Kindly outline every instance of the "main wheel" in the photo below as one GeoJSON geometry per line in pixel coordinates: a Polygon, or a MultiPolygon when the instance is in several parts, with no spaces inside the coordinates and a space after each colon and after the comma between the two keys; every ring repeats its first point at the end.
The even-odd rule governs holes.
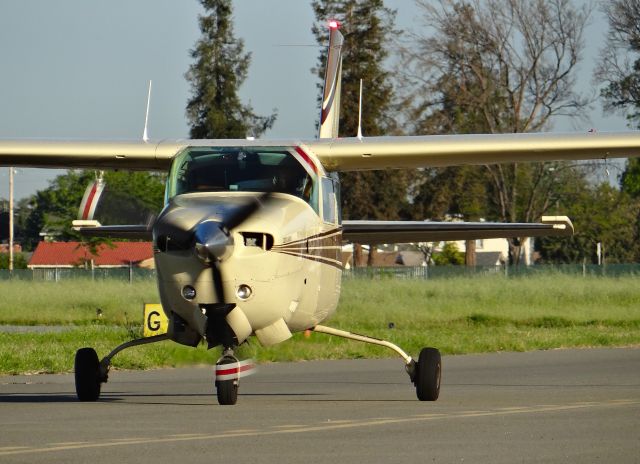
{"type": "Polygon", "coordinates": [[[81,348],[76,353],[74,366],[75,374],[75,383],[77,396],[80,401],[95,401],[99,398],[101,387],[99,369],[99,360],[96,351],[92,348],[81,348]]]}
{"type": "Polygon", "coordinates": [[[439,351],[434,348],[423,348],[420,353],[416,367],[415,382],[417,396],[420,401],[434,401],[438,399],[440,389],[441,375],[441,356],[439,351]]]}
{"type": "Polygon", "coordinates": [[[238,389],[238,385],[236,380],[226,380],[222,381],[216,381],[217,393],[217,398],[220,405],[235,405],[237,401],[238,389]]]}

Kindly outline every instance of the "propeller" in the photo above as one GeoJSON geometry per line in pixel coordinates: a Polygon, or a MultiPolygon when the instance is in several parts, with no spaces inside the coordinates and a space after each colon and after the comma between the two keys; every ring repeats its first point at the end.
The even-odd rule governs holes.
{"type": "Polygon", "coordinates": [[[220,266],[221,262],[228,258],[233,252],[234,244],[231,232],[243,223],[259,210],[272,196],[272,192],[267,192],[239,207],[226,216],[222,222],[210,220],[205,220],[197,224],[193,230],[194,249],[197,256],[206,264],[210,265],[213,275],[214,287],[217,299],[221,304],[226,301],[220,266]]]}

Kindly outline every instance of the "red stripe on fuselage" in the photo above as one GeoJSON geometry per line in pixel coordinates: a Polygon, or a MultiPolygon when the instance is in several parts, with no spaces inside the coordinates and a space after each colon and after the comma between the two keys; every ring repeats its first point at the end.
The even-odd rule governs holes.
{"type": "Polygon", "coordinates": [[[296,151],[311,168],[316,175],[318,174],[318,168],[310,157],[301,147],[297,146],[295,148],[296,151]]]}

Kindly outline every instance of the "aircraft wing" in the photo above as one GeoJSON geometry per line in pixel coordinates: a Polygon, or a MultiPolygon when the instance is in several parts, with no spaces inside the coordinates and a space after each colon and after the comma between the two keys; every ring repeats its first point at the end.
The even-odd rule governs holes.
{"type": "Polygon", "coordinates": [[[349,171],[394,168],[413,168],[447,166],[471,164],[475,165],[532,161],[603,159],[622,157],[640,157],[640,132],[618,132],[614,133],[573,133],[569,134],[551,133],[487,134],[463,135],[402,136],[325,139],[314,140],[303,145],[317,156],[325,168],[330,171],[349,171]]]}
{"type": "Polygon", "coordinates": [[[549,236],[568,236],[573,235],[573,226],[569,218],[565,216],[543,216],[540,223],[502,223],[480,222],[441,222],[419,221],[375,221],[345,220],[342,224],[343,229],[342,234],[344,240],[356,243],[374,244],[387,243],[398,243],[431,242],[496,238],[549,236]]]}
{"type": "Polygon", "coordinates": [[[131,239],[135,239],[152,240],[152,230],[150,226],[144,225],[100,225],[98,226],[92,226],[74,227],[80,234],[86,237],[101,237],[108,238],[131,239]]]}
{"type": "Polygon", "coordinates": [[[206,140],[118,141],[0,140],[0,165],[34,167],[147,170],[167,170],[173,157],[187,146],[301,146],[314,154],[328,171],[346,171],[397,168],[414,168],[473,164],[477,165],[512,162],[599,159],[640,156],[640,132],[619,132],[615,133],[574,133],[568,134],[550,133],[404,136],[394,136],[300,140],[206,140]]]}
{"type": "Polygon", "coordinates": [[[189,144],[179,140],[154,142],[134,141],[98,141],[25,139],[23,140],[0,140],[0,165],[18,167],[71,168],[106,169],[116,169],[158,171],[168,170],[172,157],[189,144]]]}

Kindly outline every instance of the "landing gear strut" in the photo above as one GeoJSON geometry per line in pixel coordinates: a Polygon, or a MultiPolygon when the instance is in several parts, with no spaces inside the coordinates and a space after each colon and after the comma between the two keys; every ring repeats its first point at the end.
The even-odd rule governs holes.
{"type": "Polygon", "coordinates": [[[120,345],[100,361],[94,348],[81,348],[76,353],[74,366],[75,376],[75,383],[77,396],[80,401],[95,401],[99,399],[101,388],[101,383],[107,383],[111,360],[114,356],[121,351],[129,347],[147,344],[165,340],[169,338],[166,334],[160,335],[133,340],[120,345]]]}
{"type": "Polygon", "coordinates": [[[392,349],[404,359],[405,364],[405,368],[412,382],[415,386],[417,396],[420,401],[434,401],[438,399],[440,389],[441,377],[441,357],[439,351],[434,348],[422,348],[417,362],[413,359],[398,346],[390,342],[362,335],[356,334],[320,325],[317,325],[310,330],[317,332],[386,347],[392,349]]]}

